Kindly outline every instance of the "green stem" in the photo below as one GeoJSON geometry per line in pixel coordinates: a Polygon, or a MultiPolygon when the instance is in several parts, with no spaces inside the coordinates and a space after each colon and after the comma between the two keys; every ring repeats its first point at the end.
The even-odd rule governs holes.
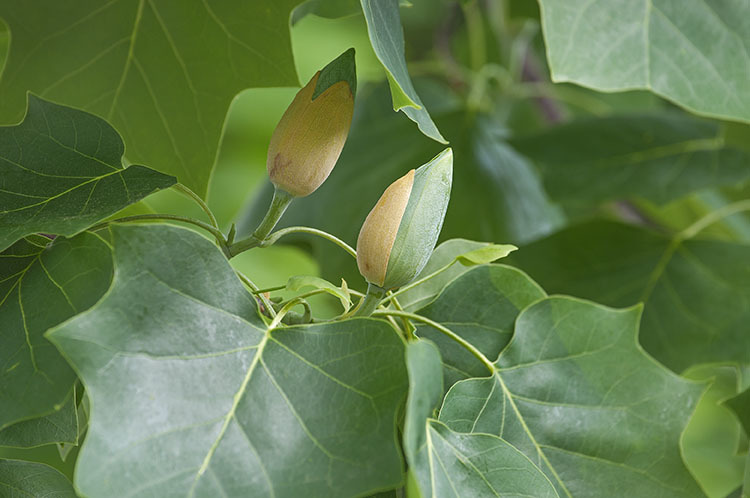
{"type": "Polygon", "coordinates": [[[596,115],[602,115],[611,112],[611,106],[595,97],[591,97],[574,89],[567,89],[564,87],[556,87],[551,84],[543,82],[525,82],[521,83],[516,83],[509,87],[507,91],[509,95],[521,98],[546,98],[553,99],[566,104],[574,106],[596,115]]]}
{"type": "MultiPolygon", "coordinates": [[[[404,317],[401,317],[401,320],[404,327],[405,334],[408,340],[416,340],[413,331],[413,326],[408,318],[404,317]]],[[[390,300],[397,311],[405,311],[396,297],[394,292],[390,291],[389,290],[387,299],[390,300]]]]}
{"type": "Polygon", "coordinates": [[[282,286],[269,287],[269,288],[254,290],[253,293],[268,293],[277,291],[282,290],[286,288],[286,285],[280,285],[282,286]]]}
{"type": "Polygon", "coordinates": [[[269,236],[261,245],[266,246],[271,245],[282,237],[291,233],[306,233],[319,236],[332,242],[340,247],[350,254],[352,257],[356,258],[356,250],[340,239],[329,233],[313,228],[301,226],[295,226],[278,230],[269,236]]]}
{"type": "Polygon", "coordinates": [[[452,331],[439,323],[417,314],[406,312],[390,310],[373,312],[374,316],[389,316],[403,317],[422,322],[434,328],[450,338],[466,349],[487,367],[491,374],[495,374],[495,366],[491,361],[472,345],[452,331]]]}
{"type": "Polygon", "coordinates": [[[241,272],[235,270],[235,272],[243,283],[250,288],[253,294],[257,295],[270,315],[275,318],[276,313],[271,302],[268,300],[262,292],[259,292],[259,288],[246,276],[241,272]]]}
{"type": "Polygon", "coordinates": [[[200,207],[207,215],[212,226],[219,229],[218,223],[214,215],[211,210],[208,206],[203,200],[203,199],[190,189],[181,183],[176,183],[173,187],[180,192],[186,195],[196,202],[200,207]]]}
{"type": "Polygon", "coordinates": [[[291,202],[294,198],[291,194],[275,186],[273,198],[264,218],[251,236],[232,244],[228,248],[228,256],[231,258],[245,251],[263,244],[291,202]]]}
{"type": "Polygon", "coordinates": [[[750,199],[746,199],[725,206],[704,216],[682,231],[677,235],[677,239],[682,240],[690,239],[709,226],[717,222],[726,217],[745,211],[750,211],[750,199]]]}
{"type": "Polygon", "coordinates": [[[358,316],[363,317],[370,316],[377,308],[385,295],[386,290],[372,283],[368,283],[368,287],[366,295],[353,316],[358,316]]]}
{"type": "Polygon", "coordinates": [[[461,4],[466,23],[469,42],[469,49],[472,68],[475,71],[479,71],[486,61],[486,45],[483,16],[478,0],[470,0],[461,4]]]}
{"type": "Polygon", "coordinates": [[[177,221],[194,225],[207,231],[213,235],[221,245],[224,242],[224,237],[221,231],[216,228],[201,221],[190,218],[175,215],[163,214],[143,214],[124,217],[106,221],[93,226],[88,229],[90,231],[95,231],[108,226],[113,223],[120,223],[136,221],[160,221],[164,220],[177,221]]]}
{"type": "MultiPolygon", "coordinates": [[[[277,327],[281,322],[283,318],[292,308],[298,304],[303,304],[304,300],[298,298],[294,298],[285,304],[278,312],[272,321],[268,326],[269,330],[277,327]]],[[[309,305],[307,305],[305,309],[309,309],[309,305]]]]}

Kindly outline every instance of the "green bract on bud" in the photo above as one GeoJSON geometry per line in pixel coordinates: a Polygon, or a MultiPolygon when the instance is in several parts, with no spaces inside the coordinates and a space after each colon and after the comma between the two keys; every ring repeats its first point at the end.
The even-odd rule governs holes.
{"type": "Polygon", "coordinates": [[[387,188],[364,222],[357,241],[357,261],[360,272],[368,282],[387,290],[399,287],[411,281],[422,269],[428,260],[436,244],[443,222],[450,196],[452,177],[453,156],[451,149],[446,149],[428,163],[398,179],[387,188]]]}
{"type": "Polygon", "coordinates": [[[329,175],[339,156],[346,140],[352,119],[356,84],[354,49],[349,49],[314,75],[307,85],[300,90],[281,118],[270,141],[267,159],[267,171],[273,184],[296,197],[306,196],[316,190],[329,175]]]}

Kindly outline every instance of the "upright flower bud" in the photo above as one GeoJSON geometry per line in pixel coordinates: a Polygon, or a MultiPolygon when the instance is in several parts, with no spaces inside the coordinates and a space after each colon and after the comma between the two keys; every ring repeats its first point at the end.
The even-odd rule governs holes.
{"type": "Polygon", "coordinates": [[[357,243],[357,261],[360,272],[369,283],[386,290],[400,287],[411,281],[422,269],[428,260],[437,241],[448,205],[452,181],[453,154],[449,147],[429,162],[416,170],[412,170],[389,186],[367,217],[360,231],[357,243]]]}
{"type": "Polygon", "coordinates": [[[271,183],[295,197],[303,197],[315,191],[329,175],[339,156],[346,140],[352,119],[356,84],[354,49],[352,48],[342,54],[314,75],[307,85],[300,90],[281,118],[270,140],[267,159],[267,169],[271,183]]]}

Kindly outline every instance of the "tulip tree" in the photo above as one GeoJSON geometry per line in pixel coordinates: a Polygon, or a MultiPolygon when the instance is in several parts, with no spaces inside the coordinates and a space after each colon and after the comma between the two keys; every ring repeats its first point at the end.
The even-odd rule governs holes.
{"type": "Polygon", "coordinates": [[[750,102],[750,6],[741,0],[620,2],[467,0],[458,2],[343,1],[82,2],[72,6],[11,0],[0,6],[0,391],[0,495],[44,497],[486,497],[748,497],[750,386],[750,102]],[[263,184],[248,184],[241,196],[216,191],[221,170],[236,143],[258,141],[263,132],[232,116],[243,113],[268,127],[262,158],[245,156],[242,170],[263,170],[263,184]],[[251,88],[296,85],[295,65],[309,80],[275,112],[268,111],[273,94],[251,88]],[[288,273],[301,260],[314,260],[306,274],[288,273]],[[230,220],[216,208],[232,204],[237,215],[230,220]],[[270,256],[281,248],[291,251],[278,265],[270,256]]]}

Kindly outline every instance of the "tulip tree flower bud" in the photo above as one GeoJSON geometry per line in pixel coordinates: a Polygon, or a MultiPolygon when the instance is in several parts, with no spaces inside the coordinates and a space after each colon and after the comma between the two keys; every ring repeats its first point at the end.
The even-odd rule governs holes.
{"type": "Polygon", "coordinates": [[[382,291],[400,287],[413,280],[427,262],[436,244],[446,212],[451,190],[453,157],[451,149],[446,149],[429,162],[416,170],[412,170],[389,186],[367,217],[361,229],[357,243],[357,261],[360,272],[371,286],[375,286],[382,291]]]}
{"type": "Polygon", "coordinates": [[[356,84],[354,49],[349,49],[313,76],[306,86],[299,91],[281,118],[270,140],[267,159],[267,169],[272,184],[295,197],[307,196],[318,188],[328,176],[333,168],[346,141],[352,119],[356,84]]]}

